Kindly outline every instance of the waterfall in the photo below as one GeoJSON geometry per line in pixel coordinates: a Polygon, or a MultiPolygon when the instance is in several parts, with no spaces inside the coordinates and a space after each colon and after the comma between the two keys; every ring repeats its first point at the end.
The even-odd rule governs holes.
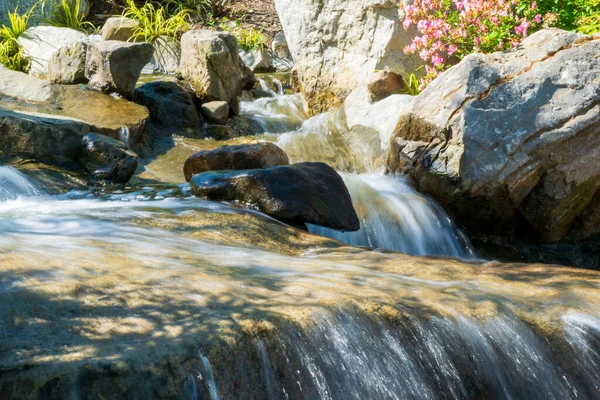
{"type": "MultiPolygon", "coordinates": [[[[262,377],[265,386],[255,391],[257,397],[285,399],[288,393],[296,393],[296,398],[327,399],[459,399],[472,398],[561,400],[572,398],[598,398],[597,369],[599,359],[588,365],[590,349],[597,357],[597,349],[581,347],[586,343],[598,343],[600,333],[597,329],[598,320],[593,321],[595,328],[587,329],[592,318],[588,316],[567,314],[564,318],[566,332],[577,331],[577,341],[568,336],[552,347],[546,338],[538,336],[526,323],[511,315],[501,315],[482,322],[461,315],[453,319],[438,317],[424,318],[410,317],[400,325],[389,323],[381,319],[341,311],[336,314],[324,314],[314,317],[306,331],[291,327],[278,333],[267,347],[260,338],[256,343],[263,360],[262,377]]],[[[217,371],[216,382],[227,388],[230,380],[242,377],[219,376],[217,371]]],[[[237,397],[232,392],[228,397],[237,397]]]]}
{"type": "Polygon", "coordinates": [[[4,166],[0,166],[0,201],[13,200],[25,196],[38,196],[44,192],[40,189],[29,180],[27,176],[11,167],[4,166]]]}
{"type": "Polygon", "coordinates": [[[309,225],[309,232],[332,238],[357,246],[362,246],[403,252],[412,255],[428,255],[472,258],[474,254],[465,236],[457,229],[449,216],[434,202],[412,189],[403,178],[378,174],[355,174],[341,173],[350,193],[361,222],[361,229],[357,232],[341,232],[319,226],[309,225]]]}

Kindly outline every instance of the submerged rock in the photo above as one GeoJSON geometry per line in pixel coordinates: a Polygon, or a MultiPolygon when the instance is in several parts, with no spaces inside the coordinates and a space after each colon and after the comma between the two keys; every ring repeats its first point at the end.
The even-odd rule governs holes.
{"type": "Polygon", "coordinates": [[[219,100],[228,102],[234,115],[239,112],[239,97],[243,89],[249,89],[253,86],[255,79],[253,74],[243,62],[239,56],[237,39],[232,34],[207,30],[194,30],[185,33],[181,39],[181,59],[180,70],[182,77],[188,81],[198,97],[204,102],[219,100]]]}
{"type": "Polygon", "coordinates": [[[344,231],[356,231],[360,229],[360,222],[352,204],[351,198],[343,181],[337,172],[324,163],[300,163],[287,166],[276,166],[265,169],[258,169],[239,171],[206,172],[194,175],[190,182],[193,193],[197,196],[219,201],[238,201],[251,206],[279,220],[295,225],[309,223],[344,231]]]}
{"type": "Polygon", "coordinates": [[[60,48],[50,59],[48,65],[48,71],[47,78],[51,83],[60,84],[71,84],[86,83],[87,81],[85,74],[87,51],[88,44],[84,42],[79,42],[71,45],[60,48]]]}
{"type": "Polygon", "coordinates": [[[123,17],[110,17],[105,23],[102,28],[101,33],[102,39],[106,41],[114,40],[119,41],[128,41],[132,37],[136,30],[139,26],[139,22],[135,20],[129,18],[123,17]]]}
{"type": "Polygon", "coordinates": [[[207,133],[208,137],[213,138],[217,140],[227,140],[232,139],[238,136],[233,128],[229,126],[225,125],[210,125],[207,129],[207,133]]]}
{"type": "Polygon", "coordinates": [[[184,166],[184,173],[186,181],[190,181],[191,177],[196,174],[207,171],[230,170],[239,170],[262,169],[279,165],[289,165],[289,160],[285,152],[273,143],[267,142],[254,144],[226,146],[213,150],[198,152],[187,159],[184,166]]]}
{"type": "Polygon", "coordinates": [[[82,42],[87,43],[88,39],[87,35],[82,32],[73,29],[49,26],[36,26],[27,29],[17,40],[19,44],[23,49],[24,56],[28,58],[30,62],[30,74],[37,76],[45,76],[48,72],[48,63],[52,57],[60,48],[82,42]]]}
{"type": "Polygon", "coordinates": [[[133,100],[137,103],[147,107],[150,111],[150,115],[152,120],[165,126],[199,129],[202,125],[202,121],[199,113],[195,105],[191,94],[182,88],[177,83],[170,81],[155,81],[143,85],[135,89],[133,100]]]}
{"type": "Polygon", "coordinates": [[[127,98],[131,98],[134,94],[135,86],[144,66],[150,62],[153,54],[153,48],[151,44],[147,43],[129,43],[118,41],[105,41],[92,43],[88,49],[86,68],[86,76],[89,80],[89,87],[93,89],[106,93],[111,93],[115,92],[120,94],[127,98]]]}
{"type": "Polygon", "coordinates": [[[85,168],[92,176],[96,180],[107,181],[119,183],[127,183],[136,171],[138,163],[138,158],[137,154],[129,149],[125,143],[107,136],[95,133],[89,133],[81,140],[81,156],[82,162],[85,168]]]}
{"type": "Polygon", "coordinates": [[[486,55],[472,54],[437,79],[415,99],[400,120],[391,143],[388,164],[389,172],[404,172],[413,177],[419,190],[433,196],[452,212],[472,232],[516,232],[521,236],[529,235],[542,241],[555,241],[560,239],[581,240],[600,232],[600,65],[597,58],[600,53],[600,38],[552,29],[538,32],[526,39],[516,51],[486,55]]]}
{"type": "Polygon", "coordinates": [[[274,0],[294,62],[294,68],[298,75],[300,85],[310,110],[314,113],[325,111],[334,106],[340,105],[346,96],[369,77],[373,71],[388,68],[395,71],[413,72],[420,64],[416,57],[405,55],[403,50],[406,45],[410,44],[413,34],[404,30],[402,26],[403,14],[396,0],[333,0],[325,2],[318,0],[274,0]]]}

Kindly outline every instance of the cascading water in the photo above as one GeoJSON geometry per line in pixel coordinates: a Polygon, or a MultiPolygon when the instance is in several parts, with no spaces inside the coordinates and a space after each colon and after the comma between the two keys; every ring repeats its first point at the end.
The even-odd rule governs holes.
{"type": "MultiPolygon", "coordinates": [[[[357,232],[340,232],[319,226],[309,226],[309,232],[332,238],[354,245],[404,252],[413,255],[427,255],[471,258],[475,256],[467,239],[455,226],[444,210],[433,201],[415,191],[401,177],[389,176],[374,172],[377,168],[377,158],[381,156],[381,143],[377,134],[370,131],[346,132],[336,112],[332,111],[306,120],[296,129],[282,134],[278,137],[277,144],[285,150],[292,162],[311,161],[325,162],[340,171],[351,171],[356,173],[341,173],[352,198],[353,203],[361,221],[361,230],[357,232]],[[354,143],[359,141],[362,145],[358,146],[354,143]]],[[[271,102],[290,102],[289,96],[281,95],[265,100],[271,102]]],[[[255,102],[243,106],[249,113],[255,106],[255,102]]],[[[254,117],[258,120],[265,119],[264,114],[256,113],[254,117]]],[[[302,114],[294,113],[295,118],[301,118],[302,114]]]]}
{"type": "Polygon", "coordinates": [[[309,231],[318,235],[330,237],[357,246],[362,246],[403,252],[412,255],[431,255],[470,258],[475,257],[467,239],[456,228],[446,213],[434,202],[418,193],[407,184],[403,178],[378,174],[363,174],[359,175],[342,173],[343,178],[351,194],[354,206],[361,220],[361,229],[357,232],[340,232],[319,226],[309,225],[309,231]]]}
{"type": "Polygon", "coordinates": [[[13,200],[23,196],[35,196],[39,195],[43,192],[23,174],[11,167],[0,166],[0,201],[13,200]]]}
{"type": "Polygon", "coordinates": [[[401,253],[345,247],[334,241],[297,231],[255,212],[190,196],[189,186],[155,183],[117,189],[100,188],[52,196],[13,167],[0,168],[0,399],[38,398],[223,399],[251,398],[282,399],[545,399],[600,399],[600,273],[556,267],[464,262],[459,259],[474,258],[470,246],[440,207],[415,191],[401,178],[377,173],[381,142],[369,131],[347,132],[334,112],[308,119],[298,96],[272,93],[271,97],[242,103],[242,110],[290,153],[292,161],[316,160],[329,162],[341,171],[363,225],[358,233],[342,233],[310,225],[311,232],[356,245],[420,255],[450,256],[454,259],[412,257],[401,253]],[[353,139],[367,140],[366,148],[355,145],[353,139]]]}

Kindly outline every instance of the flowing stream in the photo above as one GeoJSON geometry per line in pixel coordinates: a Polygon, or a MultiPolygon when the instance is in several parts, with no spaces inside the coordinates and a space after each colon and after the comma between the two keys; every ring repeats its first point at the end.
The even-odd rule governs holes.
{"type": "MultiPolygon", "coordinates": [[[[297,161],[326,161],[339,170],[350,191],[363,228],[357,233],[342,233],[311,225],[309,236],[250,209],[194,198],[184,183],[143,183],[117,189],[99,188],[57,195],[12,167],[0,168],[0,399],[16,398],[255,399],[600,399],[600,273],[539,265],[510,265],[478,261],[468,241],[437,203],[415,192],[403,178],[380,173],[381,145],[370,132],[347,132],[335,111],[308,119],[300,97],[273,90],[271,96],[242,104],[242,111],[260,125],[264,139],[276,141],[297,161]],[[363,148],[354,144],[361,138],[367,142],[363,148]]],[[[174,146],[187,148],[202,142],[178,141],[174,146]]]]}

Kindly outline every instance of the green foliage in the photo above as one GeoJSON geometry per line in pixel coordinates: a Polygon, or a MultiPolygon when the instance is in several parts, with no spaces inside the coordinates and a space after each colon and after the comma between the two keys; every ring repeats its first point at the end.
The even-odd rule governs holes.
{"type": "Polygon", "coordinates": [[[267,37],[259,30],[252,27],[248,28],[242,27],[240,20],[230,21],[226,18],[223,18],[218,26],[223,30],[230,32],[237,37],[240,48],[247,51],[252,51],[262,49],[267,45],[267,37]]]}
{"type": "Polygon", "coordinates": [[[519,9],[530,7],[535,3],[537,7],[536,11],[544,16],[544,25],[572,31],[577,31],[587,34],[592,34],[600,31],[600,0],[521,0],[516,7],[519,9]]]}
{"type": "Polygon", "coordinates": [[[421,90],[420,85],[421,87],[421,81],[417,74],[413,73],[409,74],[405,72],[400,73],[405,87],[401,94],[407,94],[413,96],[415,96],[419,94],[421,90]]]}
{"type": "Polygon", "coordinates": [[[26,14],[18,14],[18,8],[13,12],[8,12],[9,22],[9,26],[3,25],[0,29],[0,63],[6,66],[7,68],[18,71],[25,71],[28,66],[27,60],[23,57],[22,50],[17,41],[18,37],[27,29],[29,20],[37,5],[34,5],[26,14]]]}
{"type": "Polygon", "coordinates": [[[175,15],[180,12],[187,11],[189,14],[199,18],[203,18],[208,15],[212,13],[212,0],[169,0],[165,2],[165,9],[169,15],[175,15]]]}
{"type": "Polygon", "coordinates": [[[123,12],[123,16],[138,21],[139,25],[130,39],[132,41],[141,40],[151,42],[161,36],[175,37],[190,28],[189,21],[190,11],[183,8],[171,16],[167,16],[167,10],[158,4],[151,2],[145,3],[142,7],[138,7],[133,0],[127,0],[127,4],[123,12]]]}
{"type": "MultiPolygon", "coordinates": [[[[85,17],[81,11],[81,0],[62,0],[56,1],[53,2],[52,15],[47,19],[47,23],[53,26],[69,28],[85,32],[89,30],[95,30],[94,26],[89,22],[85,21],[85,17]]],[[[47,0],[42,0],[44,6],[47,0]]]]}

